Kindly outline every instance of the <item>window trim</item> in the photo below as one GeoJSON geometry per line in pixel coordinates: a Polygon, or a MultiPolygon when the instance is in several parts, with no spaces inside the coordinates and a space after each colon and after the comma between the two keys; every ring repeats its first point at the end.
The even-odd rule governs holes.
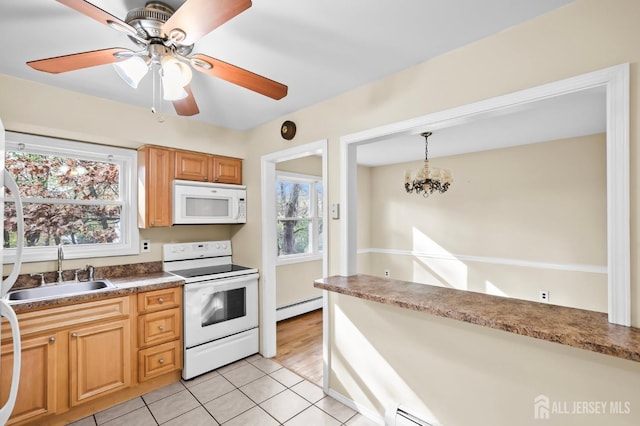
{"type": "MultiPolygon", "coordinates": [[[[122,205],[121,226],[121,242],[114,244],[98,244],[64,245],[64,259],[75,259],[120,256],[139,254],[139,233],[137,227],[137,154],[135,150],[83,142],[73,141],[59,138],[11,132],[6,132],[6,139],[5,150],[17,150],[19,144],[24,144],[29,152],[43,154],[78,157],[89,160],[106,161],[114,162],[120,164],[120,188],[122,196],[121,201],[112,204],[118,204],[122,205]]],[[[57,260],[57,248],[53,246],[47,247],[24,247],[22,263],[57,260]]],[[[3,264],[15,263],[15,249],[4,248],[3,255],[3,264]]]]}
{"type": "MultiPolygon", "coordinates": [[[[303,174],[276,170],[276,191],[277,185],[280,180],[310,184],[312,188],[311,191],[314,195],[310,197],[310,209],[314,212],[313,216],[296,219],[308,219],[311,223],[314,231],[310,237],[312,249],[311,253],[306,253],[282,255],[278,255],[276,246],[276,265],[284,265],[322,260],[323,256],[323,252],[319,248],[321,238],[317,231],[318,229],[319,220],[325,221],[322,210],[318,208],[317,191],[318,185],[322,185],[323,181],[321,176],[303,174]]],[[[276,223],[281,220],[276,213],[276,223]]],[[[279,236],[276,230],[276,241],[279,236]]],[[[290,220],[294,220],[297,218],[285,218],[290,220]]]]}

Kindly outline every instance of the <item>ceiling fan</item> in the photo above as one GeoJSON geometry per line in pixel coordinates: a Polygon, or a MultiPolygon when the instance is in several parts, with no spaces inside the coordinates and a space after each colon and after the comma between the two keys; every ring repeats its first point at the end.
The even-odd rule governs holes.
{"type": "Polygon", "coordinates": [[[192,53],[195,42],[213,30],[250,7],[252,0],[187,0],[176,10],[159,1],[148,1],[144,7],[131,10],[123,21],[85,0],[57,0],[57,1],[126,35],[141,49],[136,51],[124,48],[109,48],[26,62],[31,67],[42,72],[59,73],[112,63],[122,79],[134,88],[150,69],[154,80],[154,110],[156,89],[160,85],[164,99],[172,101],[178,115],[189,116],[200,113],[189,84],[192,75],[191,69],[219,78],[277,100],[287,95],[287,86],[236,66],[200,53],[192,53]]]}

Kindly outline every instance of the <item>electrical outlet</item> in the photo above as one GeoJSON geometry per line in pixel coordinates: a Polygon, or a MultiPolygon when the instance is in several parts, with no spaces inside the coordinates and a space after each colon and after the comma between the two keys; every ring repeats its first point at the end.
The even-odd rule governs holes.
{"type": "Polygon", "coordinates": [[[151,250],[151,241],[149,240],[141,240],[141,252],[150,252],[151,250]]]}
{"type": "Polygon", "coordinates": [[[550,293],[549,291],[541,290],[539,292],[539,301],[542,302],[549,303],[550,293]]]}
{"type": "Polygon", "coordinates": [[[390,276],[390,270],[388,269],[384,269],[384,277],[389,278],[390,276]]]}

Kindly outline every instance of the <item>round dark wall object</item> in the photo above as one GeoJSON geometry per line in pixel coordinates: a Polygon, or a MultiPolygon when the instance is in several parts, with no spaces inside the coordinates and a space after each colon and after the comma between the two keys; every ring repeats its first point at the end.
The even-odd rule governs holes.
{"type": "Polygon", "coordinates": [[[294,122],[287,120],[288,121],[284,121],[281,127],[281,135],[285,140],[289,140],[293,139],[296,133],[296,126],[294,122]]]}

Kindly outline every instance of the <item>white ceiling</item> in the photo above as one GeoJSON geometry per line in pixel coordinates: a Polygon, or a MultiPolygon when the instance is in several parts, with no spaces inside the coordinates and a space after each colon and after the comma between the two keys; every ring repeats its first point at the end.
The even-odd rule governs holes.
{"type": "MultiPolygon", "coordinates": [[[[227,128],[246,130],[381,78],[568,4],[574,0],[290,0],[253,0],[253,6],[198,41],[193,50],[233,64],[288,85],[288,97],[277,101],[201,73],[195,73],[191,85],[201,113],[191,118],[227,128]]],[[[0,73],[146,108],[151,106],[151,80],[148,75],[135,91],[120,80],[110,65],[55,75],[35,71],[25,65],[26,61],[110,47],[134,48],[134,44],[121,34],[53,0],[0,1],[0,37],[4,42],[0,73]]],[[[95,5],[122,19],[131,8],[144,6],[145,0],[91,0],[95,5]]],[[[165,0],[176,9],[183,0],[165,0]]],[[[162,110],[173,114],[172,106],[167,102],[162,110]]]]}
{"type": "Polygon", "coordinates": [[[606,132],[606,88],[602,86],[531,103],[499,112],[490,112],[479,116],[469,123],[441,129],[422,129],[414,135],[395,136],[379,141],[356,147],[358,164],[369,166],[377,166],[414,161],[424,160],[424,138],[419,134],[423,131],[434,131],[429,138],[429,158],[433,158],[508,147],[601,133],[606,132]]]}

